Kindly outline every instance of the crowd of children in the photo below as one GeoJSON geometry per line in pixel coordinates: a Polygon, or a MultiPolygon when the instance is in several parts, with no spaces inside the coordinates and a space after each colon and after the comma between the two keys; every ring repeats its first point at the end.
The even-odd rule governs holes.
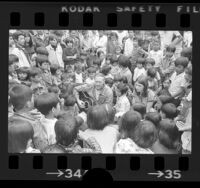
{"type": "MultiPolygon", "coordinates": [[[[8,152],[13,153],[108,153],[163,154],[191,154],[192,123],[192,33],[188,31],[154,31],[110,30],[10,30],[9,37],[9,80],[8,103],[8,152]],[[96,87],[96,92],[91,94],[100,99],[93,104],[86,103],[77,97],[81,86],[96,87]]],[[[84,90],[90,94],[88,88],[84,90]]]]}

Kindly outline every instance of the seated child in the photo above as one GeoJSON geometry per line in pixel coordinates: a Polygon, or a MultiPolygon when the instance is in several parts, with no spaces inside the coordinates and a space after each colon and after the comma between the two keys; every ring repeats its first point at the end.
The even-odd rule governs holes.
{"type": "Polygon", "coordinates": [[[44,139],[47,140],[48,145],[55,144],[56,140],[55,139],[55,132],[54,130],[55,122],[58,120],[55,118],[60,110],[59,100],[55,93],[47,93],[45,94],[39,95],[35,100],[35,108],[44,115],[44,116],[45,117],[40,120],[42,128],[43,128],[44,134],[45,135],[44,139]]]}
{"type": "Polygon", "coordinates": [[[16,70],[18,78],[18,79],[20,82],[20,83],[30,87],[31,86],[31,82],[29,80],[29,68],[27,67],[21,67],[16,70]]]}
{"type": "Polygon", "coordinates": [[[95,80],[94,80],[96,72],[96,69],[93,67],[89,67],[87,71],[88,73],[88,77],[87,77],[85,82],[88,84],[94,84],[95,80]]]}
{"type": "Polygon", "coordinates": [[[125,113],[130,110],[130,103],[126,95],[127,95],[128,88],[127,85],[123,84],[124,83],[119,83],[117,86],[116,93],[117,97],[117,101],[115,106],[114,107],[116,111],[116,115],[115,113],[116,118],[119,118],[120,117],[125,113]]]}
{"type": "Polygon", "coordinates": [[[156,92],[157,96],[165,95],[166,96],[171,96],[170,92],[169,94],[169,89],[171,82],[171,80],[167,78],[166,78],[156,92]]]}
{"type": "Polygon", "coordinates": [[[116,145],[115,153],[122,153],[141,154],[152,154],[154,153],[150,149],[155,142],[157,138],[157,131],[155,126],[152,122],[145,120],[143,121],[141,121],[136,124],[129,134],[130,136],[129,138],[125,139],[121,139],[116,145]]]}
{"type": "Polygon", "coordinates": [[[141,115],[143,119],[146,113],[146,107],[144,103],[142,103],[136,102],[138,103],[134,103],[132,106],[133,110],[139,112],[141,115]]]}
{"type": "Polygon", "coordinates": [[[52,77],[52,84],[59,86],[61,83],[61,77],[62,73],[61,68],[57,65],[55,64],[54,66],[54,64],[50,66],[50,70],[52,77]]]}
{"type": "Polygon", "coordinates": [[[169,119],[163,119],[159,124],[159,128],[158,139],[154,145],[152,146],[152,150],[153,150],[155,154],[177,154],[181,152],[181,148],[180,135],[177,127],[174,121],[169,119]]]}
{"type": "Polygon", "coordinates": [[[145,63],[145,59],[143,58],[138,58],[136,62],[137,66],[134,70],[133,78],[133,82],[135,83],[139,77],[143,75],[144,77],[146,74],[146,72],[144,68],[145,63]]]}
{"type": "Polygon", "coordinates": [[[112,77],[109,77],[105,78],[105,84],[111,88],[112,89],[114,82],[113,78],[112,77]]]}
{"type": "Polygon", "coordinates": [[[83,73],[83,67],[81,63],[77,62],[75,65],[75,75],[74,73],[75,79],[75,83],[80,84],[82,84],[84,82],[85,78],[84,74],[83,73]]]}
{"type": "Polygon", "coordinates": [[[102,66],[100,73],[101,72],[105,77],[106,78],[111,77],[109,78],[113,78],[114,77],[110,74],[111,68],[111,66],[109,65],[106,65],[102,66]]]}
{"type": "Polygon", "coordinates": [[[147,70],[148,85],[148,88],[155,92],[157,91],[158,87],[158,80],[156,78],[156,69],[155,68],[151,68],[147,70]]]}
{"type": "Polygon", "coordinates": [[[173,103],[167,103],[163,105],[162,104],[161,111],[161,115],[162,119],[170,119],[174,120],[175,116],[176,118],[178,114],[178,111],[176,107],[173,103]]]}
{"type": "Polygon", "coordinates": [[[32,148],[31,145],[32,140],[34,135],[34,131],[32,126],[30,122],[20,119],[16,119],[13,121],[9,122],[8,129],[8,152],[11,153],[40,153],[40,151],[32,148]]]}

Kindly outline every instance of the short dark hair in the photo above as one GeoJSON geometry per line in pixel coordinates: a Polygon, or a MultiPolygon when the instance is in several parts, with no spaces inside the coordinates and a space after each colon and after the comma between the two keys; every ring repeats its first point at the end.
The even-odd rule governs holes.
{"type": "Polygon", "coordinates": [[[16,84],[18,85],[14,85],[10,90],[9,93],[10,97],[10,101],[14,108],[15,109],[19,110],[24,108],[27,102],[30,101],[31,101],[32,95],[33,94],[31,89],[30,88],[26,86],[21,84],[16,84]]]}
{"type": "Polygon", "coordinates": [[[132,135],[136,126],[137,126],[142,119],[142,117],[140,113],[136,111],[131,110],[127,112],[122,116],[120,123],[120,132],[123,131],[127,132],[129,137],[131,137],[131,139],[133,135],[132,135]]]}
{"type": "Polygon", "coordinates": [[[15,55],[14,54],[10,54],[9,57],[9,65],[13,64],[14,63],[19,62],[19,58],[15,55]]]}
{"type": "Polygon", "coordinates": [[[56,139],[57,143],[62,145],[67,146],[73,142],[77,137],[78,132],[78,128],[76,120],[74,116],[69,115],[67,119],[67,121],[63,119],[59,120],[56,121],[54,129],[55,129],[56,139]]]}
{"type": "Polygon", "coordinates": [[[144,66],[146,62],[145,58],[139,57],[136,62],[136,64],[142,64],[144,66]]]}
{"type": "Polygon", "coordinates": [[[118,62],[118,57],[116,55],[112,55],[110,59],[110,63],[112,64],[116,62],[118,62]]]}
{"type": "Polygon", "coordinates": [[[167,103],[172,103],[173,99],[171,96],[165,95],[160,95],[159,98],[160,102],[161,100],[162,105],[163,105],[167,103]]]}
{"type": "Polygon", "coordinates": [[[177,48],[173,45],[169,45],[166,47],[166,51],[175,53],[176,49],[177,48]]]}
{"type": "Polygon", "coordinates": [[[151,64],[153,67],[155,64],[155,60],[152,58],[146,58],[145,63],[147,64],[151,64]]]}
{"type": "Polygon", "coordinates": [[[135,128],[135,130],[133,136],[133,140],[139,147],[146,148],[150,148],[155,142],[157,140],[158,134],[157,130],[155,126],[152,122],[147,120],[142,120],[144,121],[140,121],[140,122],[135,128]]]}
{"type": "Polygon", "coordinates": [[[187,57],[189,60],[190,62],[192,58],[192,47],[187,47],[189,48],[183,48],[181,52],[181,56],[183,57],[187,57]]]}
{"type": "Polygon", "coordinates": [[[175,122],[173,120],[169,119],[163,119],[159,124],[159,131],[158,138],[161,144],[170,149],[174,149],[179,150],[180,146],[180,134],[177,127],[175,122]]]}
{"type": "Polygon", "coordinates": [[[161,122],[161,117],[160,113],[156,112],[148,112],[145,116],[145,120],[152,121],[150,122],[154,123],[155,126],[158,127],[160,120],[161,122]]]}
{"type": "Polygon", "coordinates": [[[58,86],[57,85],[53,85],[49,87],[48,86],[48,91],[49,93],[53,93],[58,94],[60,90],[58,86]]]}
{"type": "Polygon", "coordinates": [[[151,67],[153,68],[148,69],[147,71],[147,75],[151,77],[151,78],[155,78],[156,77],[156,73],[157,73],[155,68],[151,67]]]}
{"type": "Polygon", "coordinates": [[[87,122],[88,126],[90,129],[99,130],[103,130],[108,124],[108,119],[104,117],[108,116],[107,115],[107,113],[105,107],[102,105],[98,105],[94,106],[88,109],[87,116],[87,122]]]}
{"type": "Polygon", "coordinates": [[[136,102],[138,103],[134,103],[133,106],[133,110],[139,112],[142,116],[143,118],[146,113],[146,105],[143,103],[136,102]]]}
{"type": "Polygon", "coordinates": [[[76,102],[76,98],[72,95],[67,95],[64,99],[64,105],[67,106],[74,106],[76,102]]]}
{"type": "Polygon", "coordinates": [[[55,75],[57,70],[60,69],[60,66],[56,64],[52,64],[50,67],[50,71],[52,75],[55,75]]]}
{"type": "Polygon", "coordinates": [[[184,67],[185,69],[187,67],[189,62],[187,57],[178,57],[175,61],[175,66],[179,66],[180,65],[184,67]]]}
{"type": "Polygon", "coordinates": [[[39,55],[36,56],[36,63],[40,65],[40,66],[44,63],[49,63],[49,61],[48,56],[39,54],[39,55]]]}
{"type": "Polygon", "coordinates": [[[119,83],[117,86],[117,88],[123,96],[123,94],[125,94],[128,90],[128,86],[127,85],[123,83],[119,83]]]}
{"type": "Polygon", "coordinates": [[[46,47],[42,46],[36,48],[36,53],[39,54],[48,56],[49,54],[48,49],[47,51],[46,47]]]}
{"type": "Polygon", "coordinates": [[[14,119],[14,120],[9,122],[8,129],[8,152],[11,153],[19,153],[26,150],[27,144],[30,139],[33,139],[34,131],[32,125],[27,121],[20,119],[14,119]]]}
{"type": "Polygon", "coordinates": [[[24,33],[23,32],[18,30],[19,31],[14,32],[12,36],[14,40],[18,40],[18,39],[20,35],[24,36],[24,33]]]}
{"type": "Polygon", "coordinates": [[[44,115],[48,115],[48,113],[52,110],[53,106],[55,109],[56,107],[59,102],[59,100],[57,96],[55,95],[57,94],[51,93],[44,93],[38,96],[37,97],[34,102],[35,107],[44,115]]]}
{"type": "Polygon", "coordinates": [[[120,55],[118,59],[119,63],[119,65],[126,68],[127,67],[129,67],[130,63],[129,58],[128,57],[124,55],[120,55]]]}
{"type": "Polygon", "coordinates": [[[34,76],[38,75],[42,73],[41,69],[36,67],[32,67],[29,71],[29,77],[36,77],[34,76]]]}
{"type": "Polygon", "coordinates": [[[29,76],[30,68],[28,67],[21,67],[16,70],[17,74],[23,73],[27,73],[29,76]]]}
{"type": "Polygon", "coordinates": [[[104,65],[101,70],[101,73],[105,75],[107,75],[111,69],[112,68],[108,65],[104,65]]]}
{"type": "Polygon", "coordinates": [[[166,118],[173,119],[178,115],[178,111],[176,107],[173,103],[167,103],[163,105],[162,104],[161,111],[162,112],[166,115],[166,118]]]}
{"type": "Polygon", "coordinates": [[[96,73],[96,68],[94,67],[90,67],[87,69],[88,73],[96,73]]]}

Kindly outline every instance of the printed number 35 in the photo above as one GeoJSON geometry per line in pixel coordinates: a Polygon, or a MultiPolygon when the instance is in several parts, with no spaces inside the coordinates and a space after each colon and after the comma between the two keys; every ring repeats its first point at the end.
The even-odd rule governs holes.
{"type": "Polygon", "coordinates": [[[165,178],[168,179],[172,179],[172,178],[176,179],[180,179],[181,177],[181,171],[179,170],[173,170],[175,171],[170,170],[166,170],[165,173],[166,173],[165,178]]]}

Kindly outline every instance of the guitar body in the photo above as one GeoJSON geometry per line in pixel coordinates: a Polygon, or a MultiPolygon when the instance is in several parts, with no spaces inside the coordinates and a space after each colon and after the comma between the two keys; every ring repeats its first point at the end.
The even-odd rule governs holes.
{"type": "Polygon", "coordinates": [[[84,103],[85,101],[85,108],[81,108],[79,105],[80,112],[81,111],[87,112],[87,111],[91,106],[95,105],[94,102],[94,100],[89,96],[87,92],[84,92],[80,91],[79,94],[79,99],[83,101],[84,103]]]}

